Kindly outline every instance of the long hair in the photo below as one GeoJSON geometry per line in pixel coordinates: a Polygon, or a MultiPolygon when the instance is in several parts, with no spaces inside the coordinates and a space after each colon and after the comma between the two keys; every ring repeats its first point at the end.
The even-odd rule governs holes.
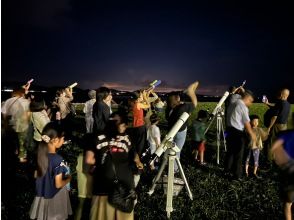
{"type": "Polygon", "coordinates": [[[45,102],[43,98],[43,97],[36,96],[32,102],[31,100],[30,107],[30,111],[33,112],[38,112],[44,110],[46,106],[45,102]]]}
{"type": "Polygon", "coordinates": [[[46,174],[48,167],[48,162],[49,164],[48,157],[48,145],[52,139],[57,138],[62,138],[60,137],[64,136],[64,131],[61,126],[56,122],[49,122],[44,128],[42,134],[42,136],[45,135],[49,137],[50,139],[48,143],[43,138],[38,147],[37,154],[37,176],[40,177],[44,176],[46,174]]]}

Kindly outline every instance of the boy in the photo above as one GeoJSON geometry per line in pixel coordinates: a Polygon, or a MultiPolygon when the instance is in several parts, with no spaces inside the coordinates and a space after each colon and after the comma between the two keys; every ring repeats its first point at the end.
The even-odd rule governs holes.
{"type": "Polygon", "coordinates": [[[259,164],[259,158],[260,150],[262,150],[263,146],[263,141],[265,141],[267,139],[268,135],[262,128],[258,127],[259,123],[259,117],[256,115],[251,115],[250,118],[250,123],[254,132],[256,136],[256,141],[254,141],[250,140],[249,147],[249,152],[246,160],[246,164],[245,169],[246,175],[248,178],[248,171],[251,154],[253,154],[254,162],[254,176],[257,178],[261,178],[257,175],[257,171],[259,164]]]}
{"type": "Polygon", "coordinates": [[[207,111],[203,110],[201,110],[198,112],[198,116],[195,122],[193,122],[192,127],[192,147],[197,149],[195,149],[193,150],[193,154],[195,151],[195,159],[196,161],[199,154],[199,159],[200,165],[206,165],[206,163],[204,161],[205,141],[206,143],[205,133],[206,127],[205,120],[207,119],[208,115],[207,111]]]}
{"type": "MultiPolygon", "coordinates": [[[[150,120],[151,124],[148,128],[147,133],[147,139],[149,143],[151,151],[151,156],[154,152],[155,154],[156,149],[160,146],[161,142],[160,136],[160,130],[158,126],[156,125],[159,123],[160,119],[157,114],[153,113],[150,117],[150,120]]],[[[152,171],[154,168],[154,164],[152,164],[151,167],[152,171]]]]}

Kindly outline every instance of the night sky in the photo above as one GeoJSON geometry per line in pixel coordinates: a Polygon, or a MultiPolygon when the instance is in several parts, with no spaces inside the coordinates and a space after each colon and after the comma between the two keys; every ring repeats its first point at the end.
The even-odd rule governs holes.
{"type": "Polygon", "coordinates": [[[133,2],[120,0],[119,3],[108,1],[64,0],[2,0],[2,82],[15,81],[26,81],[33,77],[36,84],[47,86],[62,86],[77,81],[82,89],[93,89],[103,85],[118,89],[134,89],[139,88],[156,79],[161,79],[163,83],[160,89],[182,89],[192,81],[199,80],[201,84],[200,90],[201,94],[222,94],[229,85],[239,85],[246,79],[246,87],[258,94],[273,92],[279,87],[286,86],[294,89],[294,20],[293,5],[279,1],[273,3],[267,2],[256,4],[257,1],[242,1],[210,3],[193,3],[185,1],[148,1],[138,0],[133,2]]]}

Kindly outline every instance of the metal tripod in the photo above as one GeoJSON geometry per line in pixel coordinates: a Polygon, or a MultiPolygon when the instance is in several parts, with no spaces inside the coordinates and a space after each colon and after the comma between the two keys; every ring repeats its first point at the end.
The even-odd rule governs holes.
{"type": "Polygon", "coordinates": [[[177,150],[178,152],[179,150],[173,142],[173,147],[166,150],[164,157],[164,159],[158,173],[154,179],[153,178],[153,183],[151,188],[147,194],[152,195],[156,186],[157,183],[161,177],[164,170],[168,161],[168,177],[167,190],[167,194],[166,207],[167,217],[170,218],[170,215],[173,210],[172,201],[173,203],[174,185],[174,162],[176,161],[177,164],[180,172],[181,178],[184,180],[185,186],[188,192],[188,194],[191,200],[193,200],[193,196],[191,192],[187,181],[183,170],[180,162],[176,154],[177,150]]]}
{"type": "Polygon", "coordinates": [[[216,112],[216,113],[205,131],[205,135],[210,128],[216,117],[217,126],[217,130],[216,134],[217,138],[217,164],[219,164],[220,154],[221,137],[223,138],[223,142],[225,150],[225,153],[227,150],[226,145],[226,141],[224,131],[223,119],[224,113],[222,108],[220,107],[219,107],[216,112]]]}

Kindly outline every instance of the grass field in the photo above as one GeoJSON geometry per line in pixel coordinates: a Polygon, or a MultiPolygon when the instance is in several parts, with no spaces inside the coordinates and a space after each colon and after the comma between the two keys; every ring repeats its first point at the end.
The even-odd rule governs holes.
{"type": "MultiPolygon", "coordinates": [[[[189,134],[181,155],[181,161],[194,198],[193,201],[190,200],[184,187],[178,196],[174,198],[172,219],[260,219],[283,219],[282,204],[279,198],[279,192],[280,180],[278,168],[274,166],[270,169],[264,165],[265,154],[261,153],[260,180],[249,178],[241,182],[231,182],[222,177],[223,169],[223,160],[225,153],[223,147],[221,147],[220,156],[220,164],[216,165],[215,127],[208,132],[208,143],[205,158],[208,163],[207,167],[201,168],[197,166],[190,157],[189,134]]],[[[145,220],[166,219],[165,205],[166,199],[162,187],[158,186],[153,195],[149,196],[147,193],[150,187],[151,182],[156,173],[147,171],[141,176],[141,181],[137,189],[138,195],[138,203],[135,209],[135,218],[145,220]]],[[[16,219],[28,219],[28,212],[34,197],[34,182],[26,171],[30,169],[28,164],[28,167],[18,167],[16,195],[15,203],[14,201],[16,219]]],[[[70,145],[64,146],[59,152],[70,165],[73,172],[75,169],[77,155],[82,151],[77,142],[70,145]]],[[[211,112],[217,103],[199,103],[197,110],[193,113],[189,119],[189,125],[194,120],[199,109],[210,109],[211,112]]],[[[76,175],[73,173],[72,189],[71,196],[73,211],[77,205],[77,190],[76,175]]],[[[257,114],[262,118],[267,107],[262,104],[254,104],[250,109],[250,114],[257,114]]],[[[75,123],[80,132],[84,130],[83,119],[81,114],[75,123]]],[[[8,219],[8,208],[2,204],[2,219],[8,219]]],[[[81,112],[82,106],[77,106],[78,112],[81,112]]],[[[161,125],[163,129],[165,124],[164,118],[161,125]]],[[[293,128],[293,124],[289,124],[289,127],[293,128]]],[[[292,112],[294,112],[294,107],[292,104],[292,112]]],[[[165,118],[162,113],[160,117],[165,118]]],[[[167,131],[162,130],[163,134],[167,131]]]]}

